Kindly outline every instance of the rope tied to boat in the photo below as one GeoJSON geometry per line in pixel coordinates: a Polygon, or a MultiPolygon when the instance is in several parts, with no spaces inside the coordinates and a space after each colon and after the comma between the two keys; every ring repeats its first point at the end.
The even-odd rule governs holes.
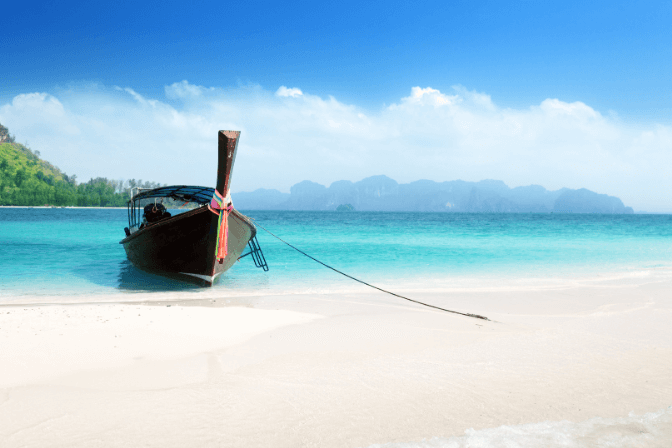
{"type": "Polygon", "coordinates": [[[222,263],[228,252],[228,216],[233,208],[229,195],[226,197],[222,196],[216,189],[209,205],[210,210],[219,215],[217,233],[216,258],[222,263]]]}
{"type": "Polygon", "coordinates": [[[469,313],[465,313],[447,309],[415,300],[395,293],[381,288],[358,279],[322,262],[287,242],[259,224],[256,220],[250,218],[255,224],[275,238],[300,253],[318,263],[342,275],[365,285],[383,292],[417,304],[447,312],[473,318],[490,321],[487,317],[480,315],[469,313]]]}

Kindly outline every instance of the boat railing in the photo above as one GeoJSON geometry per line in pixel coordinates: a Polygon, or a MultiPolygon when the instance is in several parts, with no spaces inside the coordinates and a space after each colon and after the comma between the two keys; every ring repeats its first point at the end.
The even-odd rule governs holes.
{"type": "Polygon", "coordinates": [[[128,202],[128,214],[129,228],[131,232],[137,231],[141,223],[142,217],[142,211],[139,209],[141,208],[140,201],[136,201],[136,196],[143,191],[151,190],[151,188],[132,187],[130,191],[130,199],[128,202]]]}
{"type": "Polygon", "coordinates": [[[261,268],[265,271],[269,270],[268,266],[262,251],[255,235],[252,239],[249,240],[248,245],[249,251],[238,258],[239,260],[249,255],[251,255],[254,263],[257,268],[261,268]]]}

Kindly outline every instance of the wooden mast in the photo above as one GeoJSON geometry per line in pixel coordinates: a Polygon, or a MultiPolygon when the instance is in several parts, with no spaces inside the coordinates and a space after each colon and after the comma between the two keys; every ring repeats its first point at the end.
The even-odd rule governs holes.
{"type": "Polygon", "coordinates": [[[229,192],[231,181],[231,176],[232,170],[235,160],[240,133],[240,131],[220,130],[218,134],[218,164],[216,190],[225,198],[229,192]]]}

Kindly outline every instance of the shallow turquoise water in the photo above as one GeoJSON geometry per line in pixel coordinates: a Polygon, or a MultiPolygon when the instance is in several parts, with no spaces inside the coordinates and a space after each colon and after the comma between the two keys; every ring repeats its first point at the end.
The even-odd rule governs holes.
{"type": "MultiPolygon", "coordinates": [[[[672,215],[491,214],[282,212],[251,211],[245,213],[276,234],[322,261],[361,279],[387,287],[422,288],[439,287],[464,278],[534,278],[570,275],[590,275],[608,272],[623,272],[659,267],[672,268],[672,215]]],[[[0,301],[27,295],[48,295],[75,296],[153,291],[192,291],[195,287],[144,273],[130,266],[120,243],[127,218],[126,210],[72,209],[0,209],[0,301]]],[[[258,238],[270,266],[268,273],[254,267],[248,256],[222,276],[216,289],[223,292],[328,290],[353,285],[350,281],[304,257],[259,229],[258,238]]]]}

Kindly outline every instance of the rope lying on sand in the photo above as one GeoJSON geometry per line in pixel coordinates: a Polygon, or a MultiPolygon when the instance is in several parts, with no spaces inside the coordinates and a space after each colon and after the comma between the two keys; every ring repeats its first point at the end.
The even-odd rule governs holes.
{"type": "Polygon", "coordinates": [[[290,247],[300,253],[320,264],[340,274],[365,285],[383,292],[403,299],[412,302],[428,307],[455,314],[490,321],[487,317],[475,314],[468,313],[464,313],[443,308],[433,305],[421,302],[386,290],[358,279],[349,275],[322,262],[287,242],[259,224],[256,220],[253,219],[256,225],[277,239],[290,247]]]}

